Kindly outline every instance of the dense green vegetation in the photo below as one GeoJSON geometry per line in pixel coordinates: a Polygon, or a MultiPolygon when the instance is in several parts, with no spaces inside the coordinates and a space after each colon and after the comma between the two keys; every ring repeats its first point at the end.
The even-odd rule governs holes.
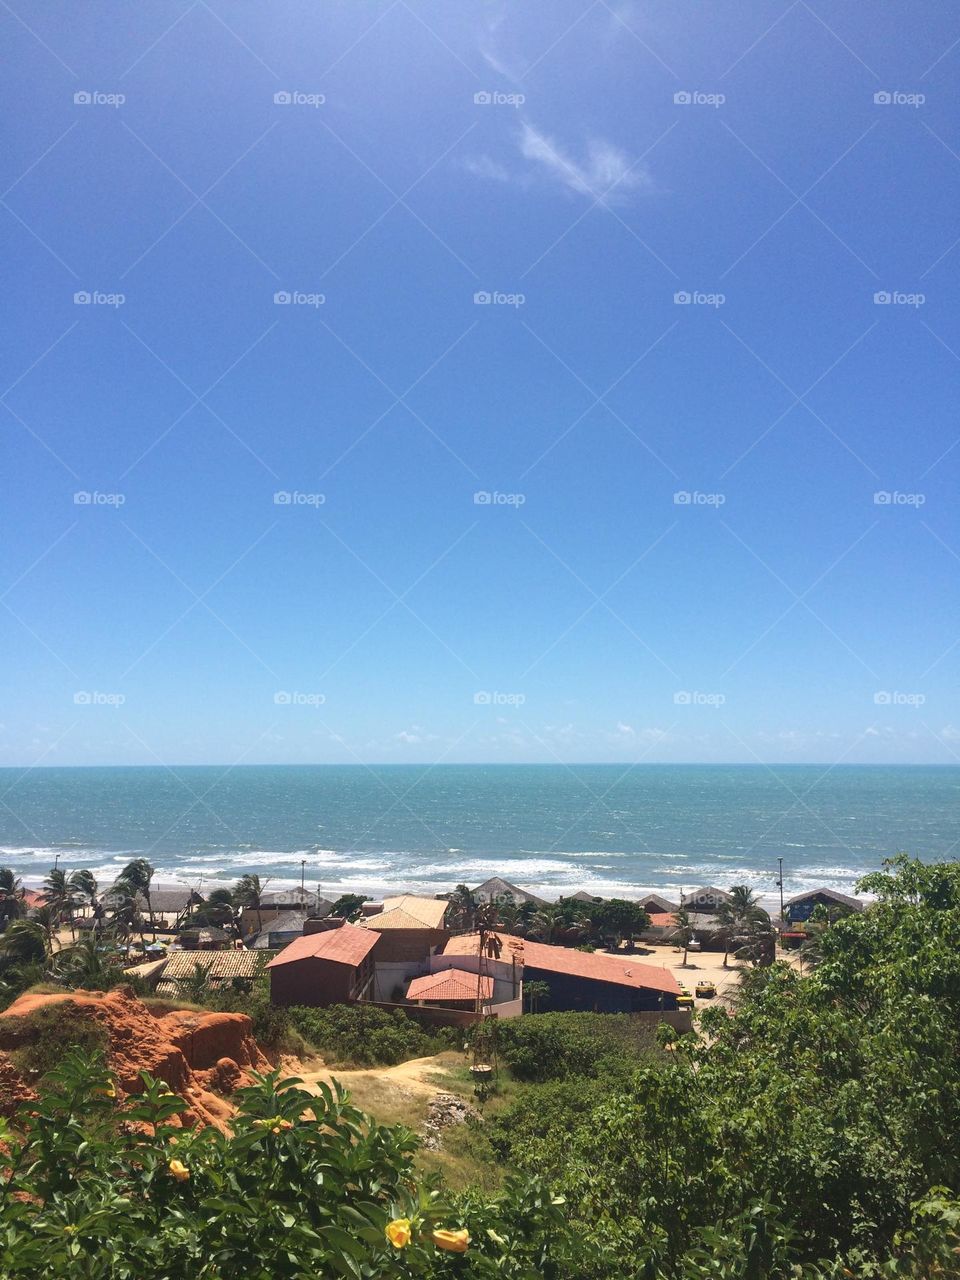
{"type": "MultiPolygon", "coordinates": [[[[212,1130],[186,1134],[165,1125],[175,1106],[153,1082],[132,1112],[118,1107],[92,1045],[44,1078],[35,1114],[17,1115],[0,1156],[10,1175],[0,1233],[0,1275],[165,1278],[351,1276],[492,1276],[555,1280],[931,1280],[960,1274],[960,864],[927,866],[902,856],[861,886],[879,899],[866,913],[819,922],[804,977],[782,962],[746,971],[736,1007],[705,1010],[692,1036],[661,1027],[653,1037],[627,1015],[535,1014],[499,1026],[499,1047],[510,1085],[461,1140],[474,1159],[501,1173],[499,1193],[472,1191],[450,1197],[410,1164],[415,1142],[405,1131],[378,1127],[331,1094],[319,1101],[318,1123],[301,1117],[308,1099],[272,1078],[238,1096],[240,1115],[232,1139],[212,1130]]],[[[270,1010],[262,991],[221,993],[215,1000],[252,1013],[261,1038],[300,1034],[337,1062],[390,1062],[436,1050],[431,1038],[409,1019],[377,1009],[270,1010]]]]}
{"type": "Polygon", "coordinates": [[[521,1090],[481,1131],[493,1159],[540,1176],[566,1199],[573,1227],[595,1245],[587,1276],[614,1277],[626,1256],[638,1273],[653,1276],[960,1275],[960,1254],[947,1254],[947,1233],[941,1226],[942,1270],[911,1269],[908,1233],[919,1205],[957,1197],[960,1171],[960,865],[927,867],[903,857],[862,885],[880,899],[869,911],[835,922],[818,936],[819,964],[805,979],[782,963],[746,972],[737,1010],[711,1009],[700,1017],[700,1034],[675,1040],[666,1062],[615,1052],[590,1054],[591,1036],[573,1014],[528,1018],[518,1032],[507,1032],[505,1055],[524,1078],[554,1082],[521,1090]],[[704,1251],[734,1258],[727,1270],[698,1270],[704,1251]]]}
{"type": "Polygon", "coordinates": [[[192,997],[204,1007],[223,1012],[243,1012],[252,1018],[254,1036],[264,1048],[300,1055],[319,1053],[328,1065],[345,1066],[391,1065],[416,1057],[434,1054],[463,1043],[463,1032],[443,1027],[426,1030],[400,1009],[386,1010],[361,1004],[320,1007],[281,1007],[271,1005],[268,980],[260,979],[247,988],[212,990],[204,984],[192,997]]]}
{"type": "Polygon", "coordinates": [[[497,1041],[501,1060],[516,1080],[535,1082],[627,1075],[639,1065],[639,1055],[652,1051],[656,1042],[655,1029],[626,1014],[564,1013],[549,1013],[506,1021],[499,1025],[497,1041]]]}
{"type": "Polygon", "coordinates": [[[385,1010],[359,1005],[335,1005],[322,1008],[293,1007],[287,1011],[293,1028],[332,1065],[392,1065],[412,1058],[434,1054],[462,1043],[464,1034],[453,1028],[437,1028],[432,1033],[425,1030],[401,1010],[385,1010]]]}
{"type": "Polygon", "coordinates": [[[0,1168],[4,1172],[0,1276],[36,1280],[235,1280],[259,1280],[464,1275],[526,1278],[552,1272],[551,1250],[563,1250],[561,1208],[537,1188],[510,1187],[497,1199],[473,1197],[457,1207],[413,1175],[410,1156],[417,1142],[408,1131],[379,1126],[347,1104],[340,1093],[323,1087],[318,1098],[273,1075],[236,1095],[239,1111],[229,1138],[213,1127],[186,1132],[170,1120],[187,1104],[146,1075],[144,1093],[120,1113],[114,1086],[100,1062],[73,1051],[48,1079],[39,1100],[0,1144],[0,1168]]]}

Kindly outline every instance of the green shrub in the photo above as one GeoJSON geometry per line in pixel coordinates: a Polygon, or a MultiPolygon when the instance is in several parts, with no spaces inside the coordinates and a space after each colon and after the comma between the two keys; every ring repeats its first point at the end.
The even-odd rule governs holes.
{"type": "Polygon", "coordinates": [[[563,1012],[527,1015],[521,1018],[500,1021],[497,1025],[498,1047],[502,1059],[516,1079],[528,1082],[627,1074],[641,1064],[644,1055],[656,1052],[655,1029],[628,1015],[563,1012]]]}
{"type": "Polygon", "coordinates": [[[104,1028],[72,1007],[66,1001],[54,1005],[43,1006],[26,1015],[9,1017],[3,1019],[2,1040],[3,1046],[16,1045],[10,1051],[10,1056],[16,1068],[32,1082],[35,1076],[44,1077],[62,1062],[65,1052],[74,1047],[90,1058],[107,1049],[108,1036],[104,1028]]]}
{"type": "Polygon", "coordinates": [[[255,1280],[314,1280],[318,1277],[495,1277],[508,1280],[567,1274],[555,1269],[569,1245],[560,1207],[542,1189],[512,1184],[499,1199],[472,1197],[456,1207],[430,1182],[417,1182],[410,1159],[417,1142],[407,1130],[383,1127],[350,1106],[339,1089],[322,1086],[317,1097],[272,1074],[234,1095],[238,1110],[229,1135],[213,1127],[188,1132],[171,1121],[189,1105],[144,1072],[144,1093],[119,1109],[103,1062],[73,1051],[48,1078],[30,1112],[17,1117],[17,1129],[0,1131],[0,1177],[4,1184],[3,1230],[0,1234],[0,1274],[7,1280],[219,1280],[242,1276],[255,1280]],[[444,1253],[431,1236],[435,1229],[468,1231],[470,1244],[463,1254],[444,1253]],[[397,1219],[409,1224],[409,1241],[389,1244],[385,1228],[397,1219]]]}
{"type": "Polygon", "coordinates": [[[305,1049],[303,1038],[298,1034],[289,1009],[271,1004],[269,984],[263,979],[254,981],[251,991],[236,990],[233,986],[216,990],[206,989],[203,998],[206,1007],[221,1012],[233,1012],[245,1014],[251,1018],[253,1035],[260,1045],[267,1050],[287,1053],[299,1056],[305,1049]]]}
{"type": "Polygon", "coordinates": [[[429,1033],[401,1010],[384,1010],[360,1003],[352,1005],[334,1005],[322,1008],[295,1007],[288,1010],[293,1028],[319,1051],[329,1063],[337,1065],[393,1065],[412,1058],[434,1054],[450,1046],[454,1041],[448,1033],[451,1029],[438,1029],[436,1033],[429,1033]]]}

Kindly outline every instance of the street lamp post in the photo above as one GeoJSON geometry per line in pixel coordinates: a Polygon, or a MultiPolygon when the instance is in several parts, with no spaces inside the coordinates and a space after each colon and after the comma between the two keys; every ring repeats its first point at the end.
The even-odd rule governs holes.
{"type": "Polygon", "coordinates": [[[783,920],[784,916],[783,878],[783,858],[779,856],[778,860],[779,870],[777,883],[780,895],[780,919],[783,920]]]}
{"type": "Polygon", "coordinates": [[[301,895],[302,897],[304,892],[305,864],[305,858],[301,862],[301,895]]]}

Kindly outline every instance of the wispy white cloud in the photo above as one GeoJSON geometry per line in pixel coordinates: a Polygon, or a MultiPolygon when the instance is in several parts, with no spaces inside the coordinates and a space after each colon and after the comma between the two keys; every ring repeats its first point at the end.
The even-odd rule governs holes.
{"type": "Polygon", "coordinates": [[[461,167],[476,177],[505,183],[511,181],[511,173],[505,166],[485,155],[469,157],[461,161],[461,167]]]}
{"type": "Polygon", "coordinates": [[[591,138],[581,158],[527,121],[521,121],[513,142],[518,156],[527,164],[521,164],[483,154],[468,157],[460,162],[462,168],[477,178],[524,187],[543,181],[607,205],[624,200],[633,192],[652,187],[652,180],[645,164],[631,159],[621,148],[603,138],[591,138]]]}
{"type": "Polygon", "coordinates": [[[631,161],[625,152],[606,140],[594,138],[588,143],[586,155],[581,161],[577,159],[556,142],[528,122],[522,122],[519,143],[521,154],[539,168],[542,173],[577,193],[606,200],[615,194],[622,195],[650,184],[649,176],[642,163],[631,161]]]}

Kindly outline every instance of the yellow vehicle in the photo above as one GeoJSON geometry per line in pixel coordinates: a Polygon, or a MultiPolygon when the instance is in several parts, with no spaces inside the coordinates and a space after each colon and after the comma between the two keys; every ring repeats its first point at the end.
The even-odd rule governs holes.
{"type": "Polygon", "coordinates": [[[696,987],[696,994],[697,998],[713,998],[716,994],[716,988],[714,982],[707,980],[701,980],[696,987]]]}
{"type": "Polygon", "coordinates": [[[690,1009],[694,1008],[694,998],[686,987],[681,986],[681,993],[676,999],[678,1009],[690,1009]]]}

